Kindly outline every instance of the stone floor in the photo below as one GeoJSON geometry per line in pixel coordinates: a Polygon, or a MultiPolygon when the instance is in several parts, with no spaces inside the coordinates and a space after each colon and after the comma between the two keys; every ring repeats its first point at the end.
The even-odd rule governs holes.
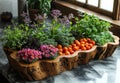
{"type": "MultiPolygon", "coordinates": [[[[120,46],[118,46],[118,47],[114,52],[112,56],[102,60],[94,60],[90,62],[88,63],[90,64],[85,65],[81,65],[76,68],[69,71],[66,71],[60,74],[55,76],[49,77],[40,81],[33,81],[31,82],[21,78],[15,71],[11,70],[9,70],[9,66],[7,58],[2,48],[2,45],[0,41],[0,81],[4,81],[4,83],[120,83],[120,46]]],[[[2,33],[3,28],[0,28],[0,38],[2,33]]]]}

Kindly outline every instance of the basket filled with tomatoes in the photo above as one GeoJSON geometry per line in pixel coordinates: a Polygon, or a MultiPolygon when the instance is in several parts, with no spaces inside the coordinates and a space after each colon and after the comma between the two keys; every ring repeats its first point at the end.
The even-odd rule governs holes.
{"type": "MultiPolygon", "coordinates": [[[[70,45],[68,47],[60,45],[61,44],[57,45],[57,47],[59,50],[59,55],[64,58],[65,57],[69,59],[69,57],[76,58],[77,56],[77,60],[73,61],[71,59],[71,63],[70,60],[67,60],[69,64],[70,62],[70,66],[72,64],[79,64],[77,65],[82,64],[86,64],[91,60],[93,60],[96,54],[96,50],[97,52],[96,48],[95,41],[89,38],[82,38],[78,40],[74,40],[74,42],[70,45]]],[[[70,68],[71,70],[71,67],[70,68]]]]}

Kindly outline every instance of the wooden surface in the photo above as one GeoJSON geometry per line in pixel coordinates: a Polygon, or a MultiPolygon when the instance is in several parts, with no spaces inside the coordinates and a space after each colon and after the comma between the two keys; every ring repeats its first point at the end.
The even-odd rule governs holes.
{"type": "Polygon", "coordinates": [[[22,77],[32,81],[33,80],[40,80],[47,77],[56,75],[60,73],[71,69],[76,67],[81,64],[86,64],[91,60],[93,60],[96,53],[96,46],[94,46],[91,50],[85,51],[76,51],[74,54],[65,56],[59,56],[54,60],[40,60],[36,62],[29,64],[20,63],[16,56],[16,53],[18,52],[14,52],[10,55],[9,60],[11,65],[15,70],[19,72],[19,73],[22,77]]]}

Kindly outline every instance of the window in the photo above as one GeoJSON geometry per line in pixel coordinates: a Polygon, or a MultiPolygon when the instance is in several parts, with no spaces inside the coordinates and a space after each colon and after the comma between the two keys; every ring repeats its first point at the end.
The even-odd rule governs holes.
{"type": "Polygon", "coordinates": [[[85,3],[92,6],[98,7],[98,8],[106,10],[112,12],[113,10],[113,8],[114,0],[75,0],[82,3],[85,3]],[[105,3],[108,2],[110,3],[105,3]]]}
{"type": "Polygon", "coordinates": [[[78,1],[85,3],[87,1],[85,0],[75,0],[78,1]]]}
{"type": "Polygon", "coordinates": [[[107,10],[111,12],[113,12],[113,8],[114,0],[100,0],[101,4],[100,3],[100,8],[107,10]],[[106,2],[110,2],[108,3],[106,5],[106,2]]]}
{"type": "Polygon", "coordinates": [[[97,12],[108,16],[113,18],[114,19],[118,19],[116,20],[120,19],[120,0],[63,0],[77,5],[91,10],[97,12]]]}
{"type": "Polygon", "coordinates": [[[88,4],[91,5],[98,7],[98,0],[88,0],[88,4]]]}

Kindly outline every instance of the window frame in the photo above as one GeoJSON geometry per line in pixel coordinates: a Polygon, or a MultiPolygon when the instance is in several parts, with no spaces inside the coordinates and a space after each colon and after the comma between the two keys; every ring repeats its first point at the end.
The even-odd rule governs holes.
{"type": "MultiPolygon", "coordinates": [[[[67,2],[68,2],[75,5],[88,9],[101,14],[108,16],[115,20],[120,20],[120,14],[119,16],[120,12],[120,0],[114,0],[113,7],[113,11],[111,12],[104,9],[100,9],[100,7],[99,9],[100,5],[98,2],[98,7],[87,4],[86,4],[88,0],[86,0],[86,3],[78,2],[80,1],[70,0],[61,0],[67,2]]],[[[101,0],[99,0],[99,1],[100,1],[101,0]]]]}

